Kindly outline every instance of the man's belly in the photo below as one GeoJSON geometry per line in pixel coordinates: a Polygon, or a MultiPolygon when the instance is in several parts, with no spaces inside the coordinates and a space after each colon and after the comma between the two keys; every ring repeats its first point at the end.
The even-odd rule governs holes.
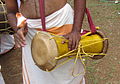
{"type": "MultiPolygon", "coordinates": [[[[66,24],[73,24],[73,12],[74,14],[73,10],[69,4],[67,3],[66,5],[59,10],[53,13],[46,17],[46,29],[49,29],[55,27],[60,27],[66,24]]],[[[39,19],[31,19],[27,18],[27,24],[29,28],[39,28],[37,29],[42,28],[41,21],[40,17],[39,19]]],[[[60,30],[64,32],[66,30],[60,30]]],[[[63,29],[65,28],[60,28],[63,29]]]]}
{"type": "MultiPolygon", "coordinates": [[[[40,18],[39,5],[39,0],[26,0],[28,1],[23,1],[21,4],[20,11],[23,15],[24,17],[34,19],[40,18]]],[[[66,4],[67,0],[45,0],[45,16],[47,16],[53,13],[61,8],[66,4]]]]}

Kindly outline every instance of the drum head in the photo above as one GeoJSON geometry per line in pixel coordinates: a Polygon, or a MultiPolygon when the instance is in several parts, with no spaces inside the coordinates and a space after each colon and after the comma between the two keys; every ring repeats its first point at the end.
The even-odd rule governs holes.
{"type": "MultiPolygon", "coordinates": [[[[106,54],[108,49],[108,39],[105,39],[103,42],[103,48],[101,53],[102,53],[106,54]]],[[[96,35],[97,33],[100,37],[101,35],[101,39],[102,37],[103,39],[108,37],[100,30],[97,30],[96,35]]],[[[100,59],[104,57],[106,55],[94,55],[96,56],[90,58],[94,59],[100,59]]]]}
{"type": "Polygon", "coordinates": [[[54,39],[50,39],[52,38],[52,34],[51,36],[49,33],[41,31],[37,32],[32,41],[31,49],[33,60],[34,58],[34,61],[38,67],[45,71],[47,70],[51,70],[56,66],[56,62],[57,62],[55,59],[56,56],[58,56],[58,52],[56,43],[54,39]]]}

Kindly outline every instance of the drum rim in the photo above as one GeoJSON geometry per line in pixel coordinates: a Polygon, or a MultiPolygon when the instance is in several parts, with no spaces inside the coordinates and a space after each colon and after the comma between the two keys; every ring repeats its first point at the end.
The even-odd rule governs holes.
{"type": "MultiPolygon", "coordinates": [[[[32,45],[33,47],[33,42],[35,38],[36,35],[38,35],[38,33],[44,34],[48,36],[50,38],[52,38],[52,35],[47,32],[42,31],[38,31],[33,38],[31,44],[31,51],[32,57],[36,65],[41,69],[45,71],[46,71],[45,67],[41,66],[37,61],[36,63],[36,60],[32,52],[33,52],[32,45]]],[[[57,55],[58,53],[57,44],[56,43],[54,39],[53,38],[54,47],[56,51],[55,52],[57,55]],[[55,46],[56,46],[56,47],[55,48],[55,46]]],[[[46,69],[49,70],[53,70],[51,69],[55,68],[56,65],[55,65],[50,69],[46,69]]],[[[46,66],[48,64],[52,65],[49,63],[48,61],[48,63],[43,66],[46,66]]],[[[57,60],[56,63],[57,65],[57,60]]]]}
{"type": "MultiPolygon", "coordinates": [[[[107,53],[109,44],[108,39],[105,39],[103,42],[103,47],[102,52],[99,52],[105,54],[107,53]]],[[[95,34],[97,34],[102,38],[106,38],[108,37],[104,34],[106,33],[104,33],[100,30],[97,30],[95,34]]],[[[104,57],[106,55],[94,55],[96,56],[90,58],[94,59],[100,59],[104,57]]]]}

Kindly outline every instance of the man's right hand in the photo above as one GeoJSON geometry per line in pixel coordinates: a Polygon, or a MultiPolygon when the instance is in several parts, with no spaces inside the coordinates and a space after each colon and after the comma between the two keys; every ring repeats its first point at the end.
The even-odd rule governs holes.
{"type": "Polygon", "coordinates": [[[27,23],[25,26],[25,28],[20,28],[14,35],[15,47],[14,46],[15,50],[17,48],[24,47],[26,45],[26,41],[25,36],[26,35],[28,31],[27,27],[27,23]]]}

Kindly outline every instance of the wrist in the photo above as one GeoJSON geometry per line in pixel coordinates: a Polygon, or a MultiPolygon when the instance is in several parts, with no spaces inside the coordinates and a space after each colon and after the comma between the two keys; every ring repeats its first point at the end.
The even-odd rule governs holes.
{"type": "Polygon", "coordinates": [[[80,25],[77,25],[73,24],[73,26],[72,31],[75,32],[81,32],[81,29],[82,25],[78,24],[80,25]]]}
{"type": "Polygon", "coordinates": [[[17,31],[21,28],[17,27],[12,29],[15,31],[13,32],[17,33],[17,31]]]}
{"type": "Polygon", "coordinates": [[[73,27],[72,32],[79,32],[80,34],[81,30],[80,28],[78,29],[74,29],[73,27]]]}

